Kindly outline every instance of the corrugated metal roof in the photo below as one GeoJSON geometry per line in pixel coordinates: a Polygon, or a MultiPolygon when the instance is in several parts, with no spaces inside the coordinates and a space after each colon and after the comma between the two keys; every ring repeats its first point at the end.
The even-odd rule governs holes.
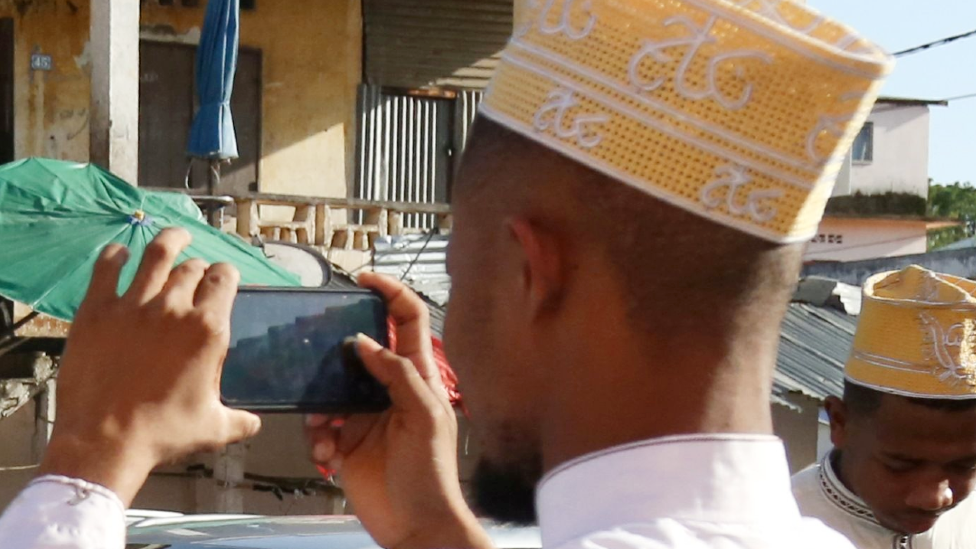
{"type": "Polygon", "coordinates": [[[446,269],[446,255],[449,235],[429,234],[383,237],[376,240],[373,261],[373,271],[401,279],[415,290],[425,295],[439,305],[446,305],[450,291],[450,279],[446,269]]]}
{"type": "MultiPolygon", "coordinates": [[[[430,315],[431,325],[431,329],[434,335],[439,338],[443,339],[443,331],[444,321],[446,314],[446,308],[427,297],[426,295],[420,294],[428,308],[430,315]]],[[[358,288],[353,275],[343,270],[336,266],[333,266],[332,278],[326,287],[336,289],[345,289],[343,290],[358,288]]]]}
{"type": "Polygon", "coordinates": [[[421,88],[429,86],[482,89],[486,86],[499,62],[501,51],[510,38],[513,28],[513,0],[366,0],[363,5],[365,79],[369,84],[403,88],[421,88]]]}
{"type": "Polygon", "coordinates": [[[829,307],[820,307],[803,303],[791,303],[781,329],[780,345],[774,382],[774,395],[780,397],[791,392],[797,392],[821,400],[830,395],[840,396],[843,389],[843,369],[849,353],[856,327],[856,317],[829,307]]]}
{"type": "Polygon", "coordinates": [[[948,106],[948,100],[934,100],[918,98],[906,98],[898,97],[882,96],[877,99],[876,103],[883,104],[891,104],[903,106],[948,106]]]}

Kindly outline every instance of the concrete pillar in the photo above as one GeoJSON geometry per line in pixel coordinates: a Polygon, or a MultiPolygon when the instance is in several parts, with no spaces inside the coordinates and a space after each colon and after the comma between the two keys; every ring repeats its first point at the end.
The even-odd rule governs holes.
{"type": "Polygon", "coordinates": [[[55,418],[55,393],[56,381],[50,380],[44,384],[45,388],[42,391],[35,399],[35,430],[33,440],[32,456],[34,459],[34,464],[40,462],[47,448],[53,429],[55,418]]]}
{"type": "Polygon", "coordinates": [[[33,369],[34,377],[38,382],[40,391],[34,399],[35,407],[35,428],[32,443],[32,456],[34,464],[40,462],[47,448],[53,429],[56,416],[56,382],[53,376],[54,363],[50,357],[39,353],[34,359],[33,369]]]}
{"type": "Polygon", "coordinates": [[[138,183],[138,162],[139,52],[139,24],[140,2],[136,0],[91,0],[91,13],[90,36],[92,59],[91,84],[90,155],[91,161],[113,172],[134,185],[138,183]]]}
{"type": "Polygon", "coordinates": [[[217,486],[216,503],[215,513],[244,513],[244,492],[239,486],[243,483],[246,464],[247,443],[238,443],[229,445],[219,453],[214,465],[214,480],[217,486]]]}

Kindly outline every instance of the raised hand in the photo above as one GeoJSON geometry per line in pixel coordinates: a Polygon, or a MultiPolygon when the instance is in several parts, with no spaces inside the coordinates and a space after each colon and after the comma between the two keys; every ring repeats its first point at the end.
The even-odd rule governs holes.
{"type": "Polygon", "coordinates": [[[361,285],[378,290],[386,299],[398,333],[396,355],[365,336],[358,337],[359,352],[366,367],[390,392],[392,406],[386,413],[345,417],[309,416],[306,428],[314,462],[338,472],[343,488],[357,515],[378,544],[388,549],[406,549],[438,547],[465,548],[486,548],[491,546],[489,539],[464,501],[459,484],[457,460],[457,421],[433,357],[428,312],[420,298],[402,284],[392,279],[372,274],[360,276],[361,285]]]}
{"type": "Polygon", "coordinates": [[[117,296],[119,273],[129,257],[125,247],[107,246],[97,263],[89,291],[72,326],[58,378],[58,419],[40,472],[84,479],[111,488],[128,506],[154,466],[197,451],[215,449],[256,434],[261,424],[256,415],[223,407],[219,395],[220,374],[229,343],[230,315],[239,279],[236,268],[221,264],[211,266],[200,260],[189,260],[174,268],[177,257],[190,242],[190,234],[180,229],[166,229],[147,247],[137,275],[125,295],[117,296]]]}

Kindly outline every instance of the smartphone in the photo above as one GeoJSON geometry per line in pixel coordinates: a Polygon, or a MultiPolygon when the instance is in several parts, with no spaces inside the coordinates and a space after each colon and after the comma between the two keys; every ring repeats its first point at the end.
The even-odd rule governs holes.
{"type": "Polygon", "coordinates": [[[241,288],[234,303],[231,321],[231,341],[221,380],[221,397],[226,406],[259,412],[346,413],[379,412],[390,406],[387,390],[366,371],[350,338],[361,332],[388,347],[387,307],[382,297],[368,290],[338,290],[311,288],[241,288]]]}

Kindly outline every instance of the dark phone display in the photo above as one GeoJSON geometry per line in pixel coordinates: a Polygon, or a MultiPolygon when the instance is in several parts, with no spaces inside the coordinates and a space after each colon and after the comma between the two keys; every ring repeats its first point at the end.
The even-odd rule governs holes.
{"type": "Polygon", "coordinates": [[[386,390],[368,374],[362,366],[344,359],[343,354],[350,355],[348,347],[342,347],[346,338],[362,332],[386,346],[387,340],[386,308],[379,296],[366,292],[349,292],[242,290],[235,301],[231,325],[231,342],[221,381],[221,396],[227,405],[238,408],[273,411],[313,411],[336,412],[373,411],[384,409],[389,403],[386,390]]]}

